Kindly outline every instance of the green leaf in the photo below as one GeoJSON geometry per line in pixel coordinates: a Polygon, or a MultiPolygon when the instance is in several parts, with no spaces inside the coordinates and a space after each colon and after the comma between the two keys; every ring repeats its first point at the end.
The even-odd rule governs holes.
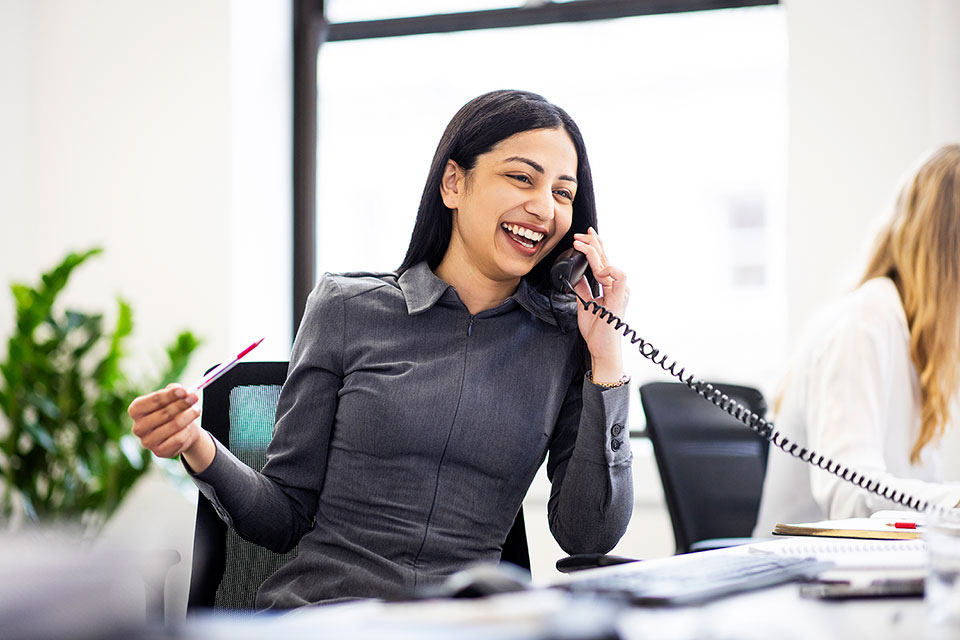
{"type": "Polygon", "coordinates": [[[47,396],[29,390],[26,395],[26,399],[30,406],[35,407],[41,415],[45,416],[53,421],[59,421],[62,415],[61,408],[54,400],[47,396]]]}
{"type": "Polygon", "coordinates": [[[103,252],[98,247],[82,253],[69,253],[61,263],[48,272],[42,274],[40,284],[34,291],[34,299],[32,303],[35,313],[47,317],[51,315],[54,302],[57,296],[66,285],[69,278],[74,269],[90,257],[103,252]]]}
{"type": "Polygon", "coordinates": [[[119,364],[123,355],[122,342],[132,331],[133,325],[131,306],[122,299],[118,299],[118,314],[117,323],[111,338],[109,349],[95,371],[95,376],[100,386],[106,389],[112,389],[125,378],[120,372],[119,364]]]}
{"type": "Polygon", "coordinates": [[[67,333],[86,324],[91,316],[84,313],[71,310],[67,310],[64,315],[65,321],[62,327],[67,333]]]}
{"type": "Polygon", "coordinates": [[[194,334],[188,331],[183,331],[177,337],[173,343],[167,347],[168,363],[168,367],[165,373],[161,376],[161,380],[156,386],[161,388],[180,379],[189,362],[189,358],[201,342],[194,334]]]}
{"type": "Polygon", "coordinates": [[[72,357],[79,362],[99,341],[103,337],[102,324],[102,315],[87,316],[86,320],[80,328],[86,334],[86,338],[73,350],[72,357]]]}
{"type": "Polygon", "coordinates": [[[132,310],[129,304],[125,300],[118,298],[118,317],[116,327],[114,332],[113,341],[114,346],[118,348],[121,340],[132,333],[133,327],[133,319],[132,310]]]}
{"type": "Polygon", "coordinates": [[[62,262],[52,270],[42,275],[41,279],[43,286],[38,290],[44,299],[49,299],[51,303],[65,286],[73,270],[90,257],[102,253],[102,249],[95,248],[80,254],[72,252],[67,255],[62,262]]]}
{"type": "Polygon", "coordinates": [[[38,423],[31,421],[24,421],[22,424],[23,430],[30,436],[32,440],[45,450],[52,453],[56,452],[56,445],[51,434],[38,423]]]}
{"type": "Polygon", "coordinates": [[[17,321],[16,323],[19,333],[24,336],[30,336],[38,325],[43,321],[47,314],[44,309],[35,304],[36,296],[36,291],[33,289],[21,284],[14,284],[10,286],[15,300],[16,306],[17,321]]]}

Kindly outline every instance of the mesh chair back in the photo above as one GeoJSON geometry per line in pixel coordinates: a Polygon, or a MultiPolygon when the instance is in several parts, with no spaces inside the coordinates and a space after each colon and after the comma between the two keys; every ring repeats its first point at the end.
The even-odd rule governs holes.
{"type": "MultiPolygon", "coordinates": [[[[687,553],[694,542],[716,538],[749,537],[756,522],[767,459],[768,443],[738,421],[680,383],[651,383],[641,386],[640,391],[649,436],[652,443],[674,531],[677,553],[687,553]]],[[[766,403],[758,390],[749,387],[714,383],[715,387],[761,416],[766,413],[766,403]]]]}
{"type": "MultiPolygon", "coordinates": [[[[192,576],[189,598],[189,608],[201,607],[228,610],[253,608],[257,590],[264,580],[297,554],[296,548],[284,554],[278,554],[241,538],[218,517],[209,501],[201,496],[198,503],[192,576]]],[[[266,450],[272,437],[278,396],[287,372],[288,362],[245,362],[239,364],[204,390],[203,405],[203,426],[245,464],[259,472],[266,462],[266,450]]],[[[530,562],[522,507],[503,545],[501,560],[530,571],[530,562]]]]}
{"type": "MultiPolygon", "coordinates": [[[[256,592],[262,582],[296,554],[296,548],[284,554],[278,554],[242,539],[217,516],[209,502],[201,496],[198,503],[193,569],[189,601],[191,607],[209,607],[227,610],[253,608],[256,592]]],[[[255,470],[261,470],[266,461],[266,450],[272,437],[277,402],[287,369],[287,362],[250,362],[239,364],[204,390],[203,405],[203,426],[243,462],[255,470]]]]}

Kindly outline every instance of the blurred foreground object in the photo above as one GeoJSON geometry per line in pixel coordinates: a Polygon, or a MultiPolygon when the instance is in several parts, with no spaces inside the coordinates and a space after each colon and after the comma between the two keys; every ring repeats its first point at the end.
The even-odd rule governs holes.
{"type": "Polygon", "coordinates": [[[150,608],[161,605],[150,591],[162,580],[169,564],[165,558],[118,548],[85,548],[79,537],[63,532],[40,531],[29,528],[24,533],[0,535],[0,575],[5,576],[0,584],[0,635],[7,640],[38,638],[54,640],[62,638],[135,638],[154,637],[158,627],[148,628],[148,620],[159,620],[158,612],[151,612],[150,608]]]}

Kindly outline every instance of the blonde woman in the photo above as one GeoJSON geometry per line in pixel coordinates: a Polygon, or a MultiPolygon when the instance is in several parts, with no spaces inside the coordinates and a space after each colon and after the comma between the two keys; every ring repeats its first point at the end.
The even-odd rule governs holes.
{"type": "MultiPolygon", "coordinates": [[[[960,485],[944,484],[939,438],[955,416],[950,409],[958,388],[958,358],[960,354],[960,144],[942,147],[930,156],[901,190],[892,218],[881,231],[859,287],[822,312],[791,366],[776,405],[775,425],[787,438],[908,494],[943,507],[954,507],[960,502],[960,485]]],[[[862,516],[897,505],[826,472],[775,451],[770,456],[755,536],[767,536],[777,522],[804,522],[862,516]]]]}

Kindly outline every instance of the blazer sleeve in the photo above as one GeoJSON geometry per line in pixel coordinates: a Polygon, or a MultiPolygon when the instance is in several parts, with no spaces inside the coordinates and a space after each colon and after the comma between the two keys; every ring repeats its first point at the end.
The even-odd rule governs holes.
{"type": "Polygon", "coordinates": [[[191,474],[200,491],[210,500],[218,514],[244,538],[278,552],[284,552],[295,546],[313,524],[319,492],[325,476],[327,453],[337,407],[337,399],[343,376],[344,301],[340,288],[333,276],[325,276],[310,295],[302,322],[293,346],[287,378],[280,393],[273,437],[267,451],[267,461],[261,472],[253,471],[231,454],[223,444],[217,442],[217,452],[211,465],[200,474],[191,474]]]}
{"type": "Polygon", "coordinates": [[[629,383],[613,388],[599,387],[584,377],[573,381],[566,395],[551,442],[547,464],[547,474],[552,484],[548,507],[548,516],[551,532],[562,549],[569,554],[592,553],[606,553],[616,545],[624,533],[632,515],[633,503],[632,456],[628,426],[629,383]]]}

